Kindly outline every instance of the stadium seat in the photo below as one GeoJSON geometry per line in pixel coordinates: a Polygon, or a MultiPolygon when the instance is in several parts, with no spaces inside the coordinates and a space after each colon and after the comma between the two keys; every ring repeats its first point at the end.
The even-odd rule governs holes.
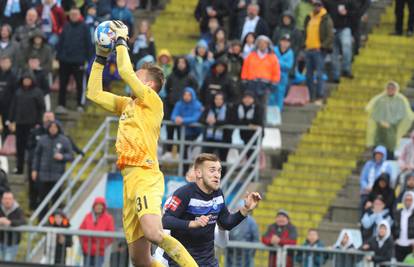
{"type": "Polygon", "coordinates": [[[280,130],[276,128],[265,128],[264,133],[264,137],[262,143],[262,148],[267,149],[278,149],[282,147],[282,143],[280,130]]]}
{"type": "Polygon", "coordinates": [[[268,126],[276,126],[281,124],[282,123],[281,118],[281,114],[279,108],[276,106],[267,106],[266,115],[266,121],[268,126]]]}
{"type": "Polygon", "coordinates": [[[289,90],[288,94],[284,101],[285,104],[291,106],[301,106],[305,105],[310,102],[310,99],[308,87],[305,85],[292,85],[289,90]]]}

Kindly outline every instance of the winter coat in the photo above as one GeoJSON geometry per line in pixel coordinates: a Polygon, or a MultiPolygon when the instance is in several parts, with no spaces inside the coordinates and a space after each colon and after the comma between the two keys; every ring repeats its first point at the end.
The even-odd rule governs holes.
{"type": "Polygon", "coordinates": [[[6,56],[10,57],[13,64],[12,66],[14,66],[11,68],[15,68],[15,65],[14,65],[17,61],[19,53],[19,44],[12,40],[10,40],[6,46],[4,48],[0,47],[0,58],[6,56]]]}
{"type": "MultiPolygon", "coordinates": [[[[71,247],[73,243],[72,236],[66,235],[64,235],[65,239],[63,243],[59,243],[59,234],[57,237],[55,252],[55,264],[63,264],[65,263],[66,255],[66,249],[67,247],[71,247]]],[[[48,221],[46,225],[49,227],[64,228],[68,229],[70,226],[69,220],[65,214],[59,210],[58,211],[51,215],[49,217],[48,221]],[[59,226],[56,222],[55,217],[58,213],[63,219],[61,224],[59,226]]]]}
{"type": "MultiPolygon", "coordinates": [[[[301,263],[301,265],[299,266],[306,267],[319,267],[323,266],[326,261],[328,260],[329,256],[329,254],[318,253],[300,252],[296,255],[295,261],[301,263]]],[[[302,246],[306,247],[315,248],[324,248],[325,246],[323,242],[319,240],[314,244],[310,244],[308,240],[306,240],[302,246]]]]}
{"type": "Polygon", "coordinates": [[[40,30],[35,30],[32,34],[29,39],[29,43],[26,47],[22,49],[22,52],[19,58],[19,63],[21,68],[26,67],[28,63],[28,59],[34,56],[38,57],[40,62],[40,66],[46,73],[50,73],[52,70],[53,57],[53,53],[52,49],[49,45],[44,35],[40,30]],[[43,37],[43,42],[40,48],[36,48],[34,45],[34,37],[43,37]]]}
{"type": "Polygon", "coordinates": [[[379,176],[379,177],[375,182],[372,190],[368,196],[368,201],[369,201],[373,202],[378,196],[382,197],[385,203],[385,207],[391,211],[393,208],[395,199],[394,190],[391,188],[390,183],[390,178],[388,174],[383,174],[379,176]],[[382,179],[386,182],[386,188],[383,188],[385,189],[380,188],[379,184],[382,179]]]}
{"type": "Polygon", "coordinates": [[[233,81],[234,85],[238,88],[239,88],[239,84],[241,72],[243,64],[243,57],[240,55],[238,55],[230,53],[226,53],[217,60],[220,60],[226,62],[228,67],[228,74],[233,81]]]}
{"type": "Polygon", "coordinates": [[[231,105],[224,103],[222,107],[216,108],[214,104],[209,108],[205,109],[201,117],[200,122],[206,126],[204,133],[204,138],[206,141],[231,143],[232,133],[232,129],[218,129],[220,126],[232,124],[233,119],[232,117],[233,113],[231,105]],[[215,125],[208,125],[207,120],[210,115],[214,116],[216,121],[215,125]]]}
{"type": "MultiPolygon", "coordinates": [[[[198,83],[198,87],[201,88],[202,84],[210,70],[211,66],[214,62],[214,60],[208,58],[207,56],[204,58],[197,55],[193,56],[194,55],[189,55],[187,58],[190,68],[190,73],[194,76],[198,83]]],[[[205,47],[208,54],[208,46],[206,42],[202,40],[197,44],[196,49],[201,46],[205,47]]]]}
{"type": "Polygon", "coordinates": [[[44,101],[43,92],[39,88],[35,87],[31,87],[30,89],[19,88],[16,93],[10,106],[9,119],[11,122],[15,122],[17,124],[33,125],[37,124],[41,124],[43,114],[45,110],[45,105],[44,101]]]}
{"type": "Polygon", "coordinates": [[[194,15],[196,19],[200,24],[200,28],[202,33],[207,32],[208,30],[208,23],[209,17],[207,13],[207,7],[212,7],[217,13],[216,17],[218,20],[220,25],[223,25],[223,18],[229,14],[229,7],[227,3],[227,1],[217,0],[199,0],[197,5],[195,9],[194,15]]]}
{"type": "Polygon", "coordinates": [[[390,261],[393,256],[394,248],[394,241],[391,235],[390,227],[386,221],[383,221],[377,226],[384,225],[387,227],[387,232],[385,236],[381,239],[377,236],[372,237],[365,243],[369,245],[369,247],[368,251],[372,251],[374,252],[373,261],[376,265],[374,266],[379,266],[377,263],[385,262],[390,261]]]}
{"type": "MultiPolygon", "coordinates": [[[[246,126],[251,125],[264,126],[264,111],[261,105],[254,104],[250,106],[245,106],[241,103],[234,108],[234,120],[237,125],[246,126]]],[[[254,134],[254,130],[240,130],[240,136],[242,140],[246,143],[251,139],[254,134]]]]}
{"type": "Polygon", "coordinates": [[[279,47],[277,45],[274,50],[279,62],[281,72],[280,79],[279,84],[278,82],[278,87],[282,87],[285,88],[288,86],[289,82],[289,74],[291,71],[294,65],[295,61],[295,55],[292,49],[289,48],[288,50],[283,53],[281,52],[279,47]]]}
{"type": "Polygon", "coordinates": [[[313,10],[313,6],[311,2],[313,2],[310,0],[301,0],[299,4],[296,6],[295,11],[295,15],[296,25],[297,29],[301,31],[303,33],[305,29],[304,27],[306,18],[313,10]]]}
{"type": "Polygon", "coordinates": [[[59,129],[57,136],[52,136],[49,134],[43,135],[37,144],[34,155],[32,166],[32,170],[37,171],[38,173],[38,180],[42,182],[54,182],[58,181],[65,171],[66,163],[73,160],[73,153],[72,146],[68,138],[62,134],[60,125],[55,122],[48,124],[48,130],[52,124],[57,124],[59,129]],[[54,159],[54,154],[59,153],[63,154],[63,160],[58,160],[54,159]]]}
{"type": "MultiPolygon", "coordinates": [[[[52,33],[60,35],[66,22],[66,17],[63,9],[57,5],[55,3],[51,8],[52,31],[52,33]]],[[[40,19],[41,19],[44,6],[43,4],[36,7],[36,10],[40,19]]]]}
{"type": "MultiPolygon", "coordinates": [[[[259,19],[256,25],[254,32],[256,35],[257,36],[263,35],[268,36],[270,32],[267,22],[262,18],[260,16],[259,19]]],[[[239,30],[238,35],[237,34],[238,39],[244,38],[246,36],[242,36],[244,26],[245,22],[243,22],[240,26],[239,30]]]]}
{"type": "Polygon", "coordinates": [[[289,0],[272,0],[267,2],[265,14],[265,19],[267,22],[271,31],[272,32],[281,22],[282,14],[289,9],[289,0]]]}
{"type": "Polygon", "coordinates": [[[29,44],[29,40],[32,35],[33,37],[34,32],[40,30],[39,25],[35,24],[37,25],[31,26],[27,25],[23,25],[17,28],[14,33],[13,36],[13,40],[18,43],[19,43],[21,49],[22,49],[26,48],[29,44]]]}
{"type": "Polygon", "coordinates": [[[387,151],[385,147],[381,146],[378,146],[374,149],[373,154],[373,159],[370,160],[366,162],[362,170],[360,177],[360,185],[361,193],[363,193],[364,189],[371,188],[372,188],[375,182],[382,173],[386,173],[390,175],[391,175],[392,171],[392,170],[391,166],[387,163],[386,162],[387,155],[387,151]],[[381,153],[383,154],[383,158],[381,162],[377,163],[374,158],[374,153],[381,153]]]}
{"type": "Polygon", "coordinates": [[[0,20],[0,24],[8,24],[14,29],[23,24],[24,24],[25,20],[26,13],[30,6],[29,0],[19,0],[20,6],[20,12],[18,13],[14,13],[9,17],[4,16],[5,9],[7,5],[7,0],[2,0],[4,1],[0,1],[0,15],[1,13],[0,20]]]}
{"type": "Polygon", "coordinates": [[[281,22],[281,23],[278,27],[277,26],[273,32],[272,39],[274,46],[278,46],[280,41],[282,37],[288,34],[290,37],[291,48],[293,49],[295,56],[296,56],[301,49],[303,45],[303,36],[301,32],[301,31],[296,28],[296,22],[294,17],[292,13],[290,12],[284,12],[282,17],[289,16],[291,19],[291,23],[290,25],[286,25],[281,22]]]}
{"type": "MultiPolygon", "coordinates": [[[[80,230],[99,231],[103,231],[114,232],[114,221],[113,217],[106,209],[106,203],[104,197],[97,197],[93,203],[93,207],[98,204],[102,204],[104,207],[103,213],[99,217],[92,211],[86,215],[83,221],[80,226],[80,230]]],[[[91,256],[104,256],[106,247],[112,244],[113,238],[105,238],[82,236],[80,239],[82,246],[83,254],[91,256]]]]}
{"type": "MultiPolygon", "coordinates": [[[[333,26],[333,22],[331,18],[328,13],[327,13],[322,16],[320,25],[319,30],[319,35],[321,44],[321,48],[320,49],[328,53],[332,52],[333,48],[334,38],[333,26]]],[[[308,15],[305,20],[304,32],[305,36],[304,35],[304,40],[308,39],[307,38],[306,34],[307,28],[311,19],[311,15],[308,15]]]]}
{"type": "MultiPolygon", "coordinates": [[[[408,225],[407,238],[410,239],[414,239],[414,201],[411,206],[408,210],[404,207],[396,211],[394,217],[394,224],[392,228],[392,233],[395,240],[399,239],[401,232],[401,220],[403,212],[408,212],[408,214],[412,214],[408,216],[408,220],[407,227],[408,225]]],[[[403,199],[409,194],[414,197],[414,192],[410,192],[405,194],[403,199]]]]}
{"type": "Polygon", "coordinates": [[[374,213],[372,209],[368,209],[363,215],[361,221],[361,230],[363,238],[363,240],[367,240],[371,237],[376,235],[377,234],[376,230],[378,226],[381,221],[387,221],[389,225],[392,225],[393,221],[391,217],[391,213],[388,209],[384,209],[384,210],[378,213],[374,213]]]}
{"type": "MultiPolygon", "coordinates": [[[[6,211],[3,206],[2,204],[0,207],[0,218],[2,217],[6,217],[7,219],[11,221],[11,223],[10,227],[15,227],[23,225],[26,223],[26,219],[25,219],[23,210],[22,209],[16,201],[15,201],[11,209],[6,211]]],[[[0,231],[0,240],[2,240],[2,243],[6,243],[8,246],[17,245],[19,244],[21,239],[21,235],[19,232],[7,231],[0,231]]]]}
{"type": "Polygon", "coordinates": [[[65,25],[62,31],[57,48],[57,58],[64,63],[83,64],[92,56],[92,45],[91,41],[88,26],[84,22],[80,21],[75,23],[69,22],[65,25]]]}
{"type": "MultiPolygon", "coordinates": [[[[297,239],[297,231],[295,226],[290,223],[285,226],[279,226],[275,223],[268,227],[267,231],[262,237],[262,241],[265,245],[269,246],[273,246],[271,243],[271,239],[274,234],[280,238],[279,246],[290,245],[296,245],[297,239]]],[[[269,252],[269,267],[276,267],[277,259],[277,254],[274,252],[269,252]]],[[[287,267],[293,267],[292,257],[288,257],[287,263],[287,267]]]]}
{"type": "Polygon", "coordinates": [[[232,0],[229,6],[230,8],[230,40],[237,39],[239,39],[241,34],[240,32],[240,28],[243,24],[247,15],[247,8],[250,3],[255,2],[259,5],[260,9],[259,14],[262,18],[265,11],[265,0],[247,0],[245,1],[245,5],[243,8],[239,8],[238,5],[240,1],[238,0],[232,0]]]}
{"type": "MultiPolygon", "coordinates": [[[[356,244],[357,241],[355,240],[353,235],[349,229],[343,229],[340,233],[336,242],[333,247],[334,249],[343,250],[357,250],[360,246],[360,244],[356,244]],[[348,236],[348,241],[346,245],[341,244],[345,234],[348,236]]],[[[344,254],[336,254],[332,256],[336,267],[341,267],[358,266],[357,263],[360,259],[356,257],[349,257],[348,255],[344,254]]]]}
{"type": "Polygon", "coordinates": [[[17,80],[16,76],[12,70],[9,70],[4,72],[0,70],[0,114],[2,117],[4,121],[8,119],[9,115],[10,105],[16,92],[17,88],[17,80]]]}
{"type": "MultiPolygon", "coordinates": [[[[174,107],[173,111],[171,115],[171,120],[174,121],[179,116],[183,118],[183,125],[189,125],[198,122],[202,113],[203,109],[202,104],[198,100],[194,90],[188,87],[184,90],[183,94],[186,92],[190,92],[192,96],[192,100],[188,103],[183,100],[178,101],[174,107]]],[[[199,134],[199,129],[192,127],[186,127],[186,137],[193,137],[199,134]]]]}
{"type": "Polygon", "coordinates": [[[346,28],[351,28],[353,22],[352,19],[360,12],[357,8],[357,5],[356,0],[323,0],[324,4],[324,6],[327,10],[331,17],[333,21],[335,29],[339,29],[338,30],[346,28]],[[347,11],[347,15],[344,16],[339,14],[338,7],[341,5],[345,6],[345,7],[347,11]]]}

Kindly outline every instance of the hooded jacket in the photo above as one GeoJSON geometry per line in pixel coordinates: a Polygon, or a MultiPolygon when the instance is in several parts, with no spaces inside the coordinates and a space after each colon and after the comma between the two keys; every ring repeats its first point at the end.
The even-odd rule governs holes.
{"type": "Polygon", "coordinates": [[[272,39],[274,45],[279,45],[281,38],[287,34],[291,35],[290,36],[291,47],[295,54],[296,56],[298,53],[303,45],[303,38],[302,34],[296,27],[296,21],[293,15],[290,11],[285,11],[282,16],[282,18],[286,16],[290,17],[291,21],[291,25],[287,25],[283,24],[283,19],[279,26],[275,28],[273,32],[272,39]]]}
{"type": "Polygon", "coordinates": [[[19,87],[14,97],[10,106],[9,116],[9,120],[18,124],[33,125],[37,124],[41,124],[43,114],[45,110],[45,105],[44,100],[43,93],[40,89],[36,87],[35,83],[35,79],[33,75],[29,72],[25,72],[20,80],[19,87]],[[28,88],[23,88],[22,84],[23,78],[30,78],[32,81],[32,86],[28,88]]]}
{"type": "Polygon", "coordinates": [[[21,54],[20,59],[20,66],[23,67],[27,66],[28,59],[35,56],[39,59],[41,68],[46,72],[44,73],[50,73],[52,70],[53,52],[47,41],[46,37],[40,29],[35,29],[29,37],[29,41],[28,46],[24,48],[21,54]],[[34,45],[34,39],[37,37],[42,37],[43,41],[42,45],[37,49],[34,45]]]}
{"type": "Polygon", "coordinates": [[[383,198],[385,203],[385,207],[391,211],[392,210],[395,199],[394,190],[391,188],[390,183],[390,178],[389,174],[385,173],[382,173],[375,182],[372,190],[368,196],[368,200],[372,202],[379,196],[383,196],[381,197],[383,198]],[[386,185],[386,187],[385,188],[381,188],[379,184],[380,182],[381,181],[385,181],[386,185]]]}
{"type": "MultiPolygon", "coordinates": [[[[98,204],[102,204],[104,206],[103,213],[97,217],[93,210],[85,216],[84,220],[80,226],[80,230],[101,231],[105,231],[112,232],[115,230],[114,225],[114,220],[111,214],[108,213],[106,207],[106,200],[102,197],[97,197],[93,203],[93,207],[98,204]]],[[[104,256],[106,247],[112,244],[112,238],[104,238],[90,237],[84,236],[80,238],[82,246],[83,253],[90,256],[104,256]]]]}
{"type": "MultiPolygon", "coordinates": [[[[309,36],[307,36],[308,26],[310,25],[309,22],[313,19],[317,19],[318,16],[321,16],[321,21],[319,27],[319,33],[320,49],[327,52],[331,52],[333,48],[334,37],[334,33],[333,22],[330,16],[327,12],[326,9],[322,8],[322,9],[318,15],[314,15],[312,11],[307,17],[306,16],[304,29],[305,37],[304,35],[305,44],[305,46],[307,41],[306,41],[309,36]]],[[[309,49],[309,47],[305,48],[309,49]]]]}
{"type": "Polygon", "coordinates": [[[44,182],[54,182],[58,181],[65,171],[66,163],[73,160],[73,154],[72,145],[67,137],[62,134],[61,125],[55,121],[50,123],[47,128],[47,134],[42,136],[37,144],[35,151],[32,165],[32,169],[38,172],[39,181],[44,182]],[[49,135],[49,129],[54,124],[59,128],[58,133],[54,136],[49,135]],[[54,154],[59,153],[63,154],[63,160],[58,160],[54,159],[54,154]]]}
{"type": "Polygon", "coordinates": [[[267,22],[269,26],[271,31],[272,31],[281,23],[280,19],[281,19],[283,13],[289,9],[289,0],[270,0],[272,1],[267,1],[265,13],[265,19],[267,22]]]}
{"type": "Polygon", "coordinates": [[[363,240],[367,240],[371,237],[376,235],[377,233],[377,228],[380,222],[383,221],[387,221],[388,225],[391,225],[393,222],[390,211],[386,208],[380,212],[378,212],[374,213],[373,209],[371,208],[364,213],[361,220],[363,240]]]}
{"type": "Polygon", "coordinates": [[[65,63],[79,64],[83,64],[89,60],[93,53],[91,38],[88,27],[83,21],[73,22],[69,21],[63,28],[57,47],[57,58],[61,61],[65,63]]]}
{"type": "Polygon", "coordinates": [[[8,119],[9,115],[10,105],[16,92],[17,88],[17,79],[15,73],[10,69],[6,71],[4,71],[0,70],[0,114],[2,117],[4,121],[8,119]]]}
{"type": "Polygon", "coordinates": [[[165,77],[167,77],[171,74],[172,70],[172,63],[173,61],[171,53],[166,49],[161,49],[158,54],[157,57],[157,63],[162,69],[165,77]],[[162,57],[165,56],[169,59],[168,60],[167,64],[162,64],[161,61],[161,57],[162,57]]]}
{"type": "MultiPolygon", "coordinates": [[[[183,95],[188,91],[192,96],[191,101],[187,103],[183,99],[177,102],[175,106],[171,115],[171,120],[174,121],[179,116],[183,118],[183,125],[189,125],[198,122],[202,113],[203,109],[202,104],[198,100],[194,90],[189,87],[184,89],[183,95]]],[[[186,137],[197,135],[200,131],[196,128],[192,127],[188,127],[186,130],[186,137]]]]}
{"type": "Polygon", "coordinates": [[[380,175],[384,172],[391,175],[392,171],[391,166],[386,162],[387,154],[387,149],[383,146],[377,146],[373,152],[373,159],[366,162],[362,170],[360,177],[360,185],[361,193],[364,193],[364,190],[368,188],[372,188],[375,182],[380,175]],[[383,156],[382,161],[377,163],[374,158],[375,153],[381,153],[383,156]]]}
{"type": "MultiPolygon", "coordinates": [[[[351,230],[347,229],[343,229],[340,233],[336,242],[333,247],[334,249],[347,250],[355,250],[357,249],[361,246],[361,242],[357,244],[357,240],[354,240],[354,236],[351,231],[351,230]],[[343,245],[341,244],[345,234],[348,236],[348,240],[347,244],[343,245]]],[[[356,266],[358,259],[354,257],[349,257],[348,255],[344,254],[337,254],[335,255],[334,256],[335,266],[338,267],[343,267],[356,266]]]]}
{"type": "MultiPolygon", "coordinates": [[[[4,48],[0,47],[0,57],[7,56],[11,58],[12,62],[15,63],[18,58],[19,52],[19,44],[12,40],[9,40],[9,41],[5,47],[4,48]]],[[[16,69],[15,68],[14,64],[12,66],[13,69],[16,69]]],[[[10,38],[12,38],[11,35],[10,38]]]]}
{"type": "MultiPolygon", "coordinates": [[[[375,264],[383,262],[390,261],[393,255],[394,247],[394,243],[393,239],[391,235],[391,231],[390,226],[387,221],[384,220],[379,223],[377,228],[377,232],[379,232],[379,229],[383,224],[387,229],[386,235],[382,238],[380,238],[378,234],[375,236],[369,239],[367,243],[369,247],[368,251],[372,251],[374,252],[373,261],[375,264]]],[[[378,266],[380,265],[375,265],[378,266]]]]}
{"type": "MultiPolygon", "coordinates": [[[[26,223],[23,210],[22,209],[19,205],[17,201],[14,201],[13,205],[10,210],[5,210],[5,209],[2,204],[0,207],[0,217],[5,217],[11,221],[11,227],[15,227],[23,225],[26,223]]],[[[0,231],[0,240],[5,243],[9,246],[14,245],[18,245],[20,242],[21,238],[21,234],[18,232],[0,231]]]]}
{"type": "MultiPolygon", "coordinates": [[[[51,215],[49,217],[47,224],[47,226],[51,227],[64,228],[70,228],[70,224],[69,219],[66,215],[62,210],[58,209],[51,215]],[[56,222],[56,219],[55,219],[57,215],[60,215],[63,219],[61,224],[59,226],[56,222]]],[[[63,243],[58,242],[56,243],[55,254],[55,264],[63,264],[65,263],[66,255],[66,249],[67,247],[71,247],[73,243],[72,238],[72,237],[68,235],[64,235],[65,239],[63,243]]]]}
{"type": "MultiPolygon", "coordinates": [[[[413,201],[411,205],[412,206],[407,209],[404,205],[402,209],[397,210],[394,216],[395,222],[393,226],[393,236],[395,240],[397,240],[397,244],[401,245],[402,246],[407,246],[407,244],[398,243],[402,240],[398,240],[399,239],[401,234],[402,234],[402,227],[407,227],[406,230],[405,235],[406,233],[406,239],[413,240],[414,240],[414,201],[413,201]],[[403,220],[408,220],[405,222],[401,221],[403,220]]],[[[413,199],[414,200],[414,192],[406,192],[403,197],[403,202],[408,195],[411,195],[413,199]]]]}
{"type": "Polygon", "coordinates": [[[198,83],[198,85],[199,89],[202,85],[205,78],[210,70],[211,66],[214,62],[214,60],[208,58],[208,45],[206,41],[202,40],[200,40],[197,44],[197,45],[195,49],[197,51],[198,47],[202,47],[206,49],[206,56],[204,57],[198,56],[196,51],[196,54],[197,55],[188,55],[187,59],[189,63],[190,69],[191,74],[194,76],[198,83]]]}

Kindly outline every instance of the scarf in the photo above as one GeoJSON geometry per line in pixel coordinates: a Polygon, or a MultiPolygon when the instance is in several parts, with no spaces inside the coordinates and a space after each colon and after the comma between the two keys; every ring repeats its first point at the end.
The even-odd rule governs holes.
{"type": "Polygon", "coordinates": [[[52,13],[51,15],[52,9],[52,7],[53,6],[44,4],[41,16],[41,20],[42,24],[41,27],[43,32],[46,33],[51,33],[52,31],[52,13]]]}
{"type": "Polygon", "coordinates": [[[20,1],[18,0],[7,0],[6,6],[4,12],[4,16],[6,17],[10,17],[14,14],[16,13],[20,13],[21,12],[20,1]]]}
{"type": "Polygon", "coordinates": [[[144,34],[139,34],[134,43],[133,48],[133,54],[137,54],[142,49],[148,48],[148,44],[146,35],[144,34]]]}
{"type": "MultiPolygon", "coordinates": [[[[218,108],[211,108],[208,113],[208,117],[213,116],[216,120],[217,121],[224,121],[226,117],[227,106],[223,105],[222,107],[218,108]]],[[[207,130],[206,135],[207,139],[211,139],[219,141],[223,141],[223,129],[218,129],[214,127],[208,127],[207,130]]]]}
{"type": "Polygon", "coordinates": [[[252,106],[248,107],[242,106],[244,105],[239,105],[238,108],[238,116],[239,120],[251,120],[254,118],[255,112],[255,105],[253,104],[252,106]],[[246,111],[247,109],[247,113],[246,111]]]}

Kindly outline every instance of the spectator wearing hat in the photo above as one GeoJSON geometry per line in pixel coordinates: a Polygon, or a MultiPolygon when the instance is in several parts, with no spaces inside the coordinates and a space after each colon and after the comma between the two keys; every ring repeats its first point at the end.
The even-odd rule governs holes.
{"type": "MultiPolygon", "coordinates": [[[[286,211],[281,209],[277,213],[275,223],[270,225],[265,233],[262,237],[262,241],[265,245],[270,246],[277,246],[292,245],[296,245],[297,241],[297,232],[296,228],[290,221],[289,215],[286,211]]],[[[272,251],[269,255],[269,267],[276,267],[277,261],[277,254],[272,251]]],[[[287,267],[293,267],[293,260],[292,256],[288,256],[287,261],[287,267]]]]}
{"type": "Polygon", "coordinates": [[[395,196],[393,188],[391,188],[390,181],[390,175],[387,173],[382,173],[377,179],[374,184],[372,188],[372,191],[369,193],[367,202],[365,204],[365,209],[367,209],[371,207],[373,202],[378,196],[382,197],[385,203],[385,208],[391,211],[393,210],[395,200],[395,196]]]}
{"type": "MultiPolygon", "coordinates": [[[[72,246],[73,242],[71,236],[61,234],[57,234],[56,238],[55,259],[54,264],[60,264],[64,265],[66,262],[66,250],[67,248],[72,246]]],[[[70,224],[69,219],[66,215],[61,209],[57,209],[51,216],[50,214],[48,221],[46,225],[50,227],[62,228],[66,228],[66,229],[70,228],[70,224]]]]}
{"type": "Polygon", "coordinates": [[[391,261],[393,255],[394,247],[394,243],[393,239],[391,235],[391,229],[390,225],[387,220],[383,220],[378,223],[375,236],[372,237],[365,241],[364,245],[362,247],[362,251],[370,251],[374,252],[374,256],[370,256],[366,259],[373,262],[376,267],[380,266],[380,263],[385,262],[391,261]]]}
{"type": "Polygon", "coordinates": [[[18,44],[11,39],[12,35],[12,30],[11,26],[7,24],[3,24],[0,28],[0,57],[5,56],[7,56],[11,58],[13,64],[15,64],[19,52],[19,48],[18,44]]]}
{"type": "Polygon", "coordinates": [[[1,122],[0,129],[2,129],[0,132],[3,140],[9,133],[8,128],[9,121],[9,117],[10,105],[16,92],[17,88],[17,78],[12,68],[12,61],[10,57],[6,55],[0,57],[0,114],[1,122]]]}
{"type": "Polygon", "coordinates": [[[200,25],[200,31],[202,34],[208,32],[208,24],[210,18],[216,18],[221,26],[223,26],[223,18],[229,14],[229,7],[227,1],[215,0],[199,0],[194,13],[196,19],[200,25]]]}
{"type": "Polygon", "coordinates": [[[51,46],[56,47],[59,41],[59,37],[61,33],[66,22],[66,17],[63,9],[58,5],[57,6],[56,0],[42,0],[42,3],[37,6],[36,9],[40,19],[40,25],[41,29],[45,36],[51,46]]]}
{"type": "Polygon", "coordinates": [[[361,222],[361,229],[363,240],[368,240],[368,239],[377,235],[377,228],[382,220],[386,220],[390,226],[393,222],[391,217],[391,213],[389,209],[386,208],[384,200],[382,196],[378,196],[373,202],[372,206],[366,210],[362,217],[361,222]]]}
{"type": "Polygon", "coordinates": [[[394,215],[395,223],[393,227],[393,236],[396,241],[395,254],[397,261],[402,262],[408,254],[412,251],[412,247],[414,244],[414,192],[408,191],[403,194],[402,200],[402,207],[397,210],[394,215]]]}
{"type": "Polygon", "coordinates": [[[294,61],[295,56],[293,51],[290,46],[291,44],[291,37],[289,34],[285,34],[280,40],[278,46],[275,46],[274,50],[279,62],[280,68],[281,70],[280,81],[277,85],[277,90],[271,94],[269,101],[269,105],[276,105],[281,112],[283,109],[284,99],[288,89],[289,83],[289,75],[291,71],[294,66],[294,61]]]}
{"type": "Polygon", "coordinates": [[[29,67],[28,64],[30,58],[37,58],[39,61],[39,68],[44,72],[46,76],[52,72],[53,55],[53,51],[47,41],[45,36],[40,29],[36,29],[32,31],[32,35],[30,36],[29,41],[24,47],[20,57],[20,67],[25,68],[29,67]]]}
{"type": "Polygon", "coordinates": [[[267,36],[269,33],[269,29],[267,24],[264,19],[259,16],[259,14],[260,8],[258,4],[254,3],[250,3],[247,8],[247,15],[245,19],[242,24],[239,25],[239,32],[238,37],[239,35],[240,40],[244,40],[244,39],[248,33],[252,32],[256,34],[256,36],[265,35],[267,36]]]}
{"type": "Polygon", "coordinates": [[[198,88],[201,88],[206,77],[209,72],[211,67],[214,62],[213,54],[208,50],[208,45],[206,41],[200,40],[197,44],[194,50],[191,51],[190,55],[186,56],[189,63],[190,68],[190,72],[196,79],[198,84],[198,88]]]}
{"type": "Polygon", "coordinates": [[[305,51],[306,73],[306,80],[312,101],[319,100],[315,103],[321,106],[323,97],[325,96],[323,75],[324,69],[324,60],[326,53],[330,53],[332,51],[334,38],[334,33],[333,22],[326,9],[324,8],[321,0],[313,0],[314,10],[305,18],[305,51]],[[316,77],[316,84],[314,81],[316,77]]]}
{"type": "Polygon", "coordinates": [[[33,36],[33,32],[36,30],[40,30],[38,23],[38,15],[36,9],[32,8],[31,8],[27,10],[25,20],[25,24],[18,27],[15,31],[13,35],[13,40],[20,44],[20,48],[24,48],[28,45],[30,36],[33,36]]]}
{"type": "Polygon", "coordinates": [[[279,44],[281,39],[285,36],[288,35],[290,36],[290,41],[291,45],[290,46],[293,51],[295,56],[298,55],[298,54],[301,49],[303,45],[303,36],[300,30],[297,29],[296,23],[295,19],[293,15],[290,11],[285,11],[282,17],[281,24],[273,30],[272,40],[275,45],[279,44]]]}
{"type": "Polygon", "coordinates": [[[2,24],[6,23],[10,25],[14,29],[24,24],[25,15],[27,10],[29,7],[29,1],[27,0],[2,0],[4,1],[0,1],[0,23],[2,24]]]}

